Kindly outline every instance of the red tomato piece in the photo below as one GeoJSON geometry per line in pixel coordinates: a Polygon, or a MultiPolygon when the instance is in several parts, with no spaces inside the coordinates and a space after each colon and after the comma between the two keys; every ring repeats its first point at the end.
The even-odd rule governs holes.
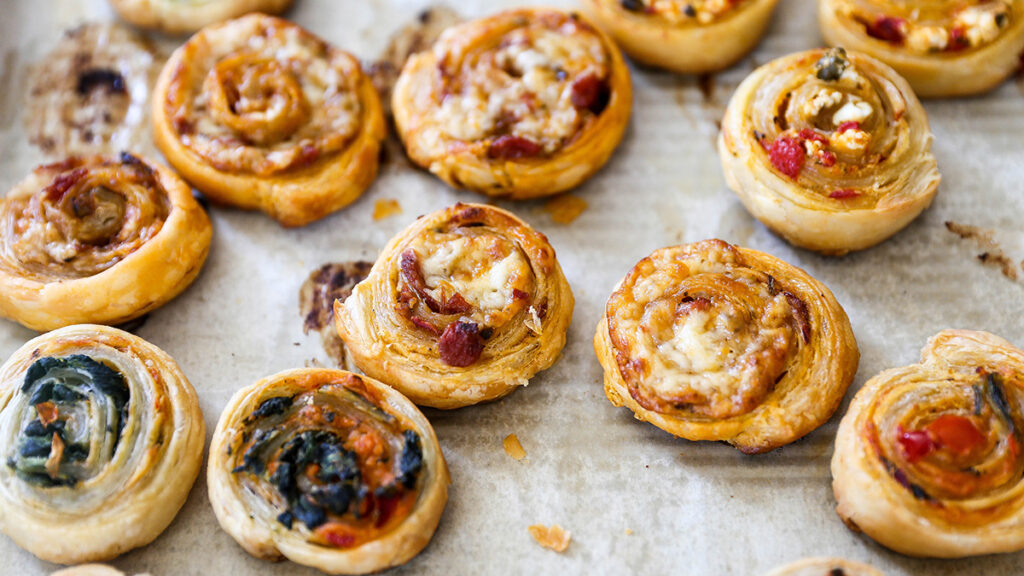
{"type": "Polygon", "coordinates": [[[774,140],[769,149],[769,154],[772,165],[781,172],[791,178],[796,179],[802,170],[805,159],[805,152],[802,141],[800,139],[788,137],[781,137],[774,140]]]}
{"type": "Polygon", "coordinates": [[[927,432],[929,436],[936,445],[944,449],[961,455],[969,453],[977,446],[985,441],[985,437],[978,429],[971,419],[957,414],[944,414],[927,426],[927,432]]]}

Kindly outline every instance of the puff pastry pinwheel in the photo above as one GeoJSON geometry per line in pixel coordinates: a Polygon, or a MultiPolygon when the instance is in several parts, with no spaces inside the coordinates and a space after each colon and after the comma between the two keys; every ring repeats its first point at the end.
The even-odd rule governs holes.
{"type": "Polygon", "coordinates": [[[1024,455],[1022,451],[1024,423],[1024,352],[990,333],[963,330],[943,330],[927,342],[919,364],[887,370],[870,379],[856,395],[840,424],[831,466],[838,514],[852,528],[860,530],[886,547],[907,555],[950,558],[1024,550],[1024,455]]]}
{"type": "Polygon", "coordinates": [[[295,369],[271,376],[235,393],[221,417],[212,441],[208,475],[210,498],[221,526],[250,554],[273,561],[283,558],[333,574],[364,574],[403,564],[420,552],[431,540],[447,501],[448,469],[430,423],[406,397],[380,382],[345,371],[326,369],[295,369]]]}
{"type": "Polygon", "coordinates": [[[620,47],[632,58],[640,63],[682,73],[709,73],[729,67],[752,50],[764,34],[778,0],[584,0],[583,5],[590,16],[611,34],[620,47]]]}
{"type": "MultiPolygon", "coordinates": [[[[84,565],[75,566],[63,569],[53,573],[49,576],[125,576],[125,573],[112,567],[101,564],[82,564],[84,565]]],[[[148,574],[142,574],[138,576],[151,576],[148,574]]]]}
{"type": "Polygon", "coordinates": [[[109,0],[117,13],[125,20],[139,27],[175,34],[195,32],[201,28],[252,12],[275,14],[283,12],[291,5],[293,0],[109,0]]]}
{"type": "Polygon", "coordinates": [[[12,319],[30,328],[42,331],[79,323],[120,324],[154,310],[183,291],[197,276],[207,256],[213,230],[207,215],[192,195],[189,187],[169,169],[152,161],[125,152],[118,157],[71,158],[59,163],[41,166],[0,199],[0,315],[12,319]]]}
{"type": "Polygon", "coordinates": [[[718,146],[726,180],[752,215],[794,245],[827,254],[839,255],[873,246],[898,232],[930,205],[941,179],[931,150],[932,136],[924,109],[906,82],[887,66],[871,58],[838,48],[797,53],[774,61],[756,70],[742,83],[730,101],[722,125],[718,146]]]}
{"type": "Polygon", "coordinates": [[[628,123],[632,104],[632,90],[629,72],[617,48],[608,37],[574,13],[526,7],[448,28],[431,49],[409,57],[394,89],[392,103],[396,127],[411,159],[455,188],[465,188],[490,196],[523,199],[552,195],[578,186],[603,166],[618,145],[628,123]]]}
{"type": "Polygon", "coordinates": [[[866,564],[835,558],[809,558],[781,567],[770,572],[765,576],[883,576],[882,572],[866,564]]]}
{"type": "Polygon", "coordinates": [[[617,286],[607,305],[594,339],[594,347],[604,371],[604,391],[613,405],[630,408],[636,417],[677,436],[691,440],[723,440],[748,455],[769,451],[798,439],[824,423],[838,407],[855,374],[859,359],[858,348],[845,312],[828,289],[805,272],[770,255],[717,240],[660,249],[639,262],[617,286]]]}
{"type": "Polygon", "coordinates": [[[154,140],[173,167],[213,201],[242,209],[260,209],[286,226],[303,226],[353,202],[376,178],[380,145],[386,131],[378,95],[356,59],[296,25],[271,16],[253,14],[202,29],[175,52],[164,66],[153,95],[154,140]]]}
{"type": "Polygon", "coordinates": [[[456,408],[498,398],[527,383],[534,374],[553,365],[564,345],[575,301],[548,239],[508,212],[491,206],[461,203],[419,219],[387,244],[368,275],[344,302],[335,302],[335,323],[356,365],[367,374],[391,385],[418,404],[439,408],[456,408]]]}
{"type": "Polygon", "coordinates": [[[819,17],[822,33],[827,42],[865,53],[885,62],[906,78],[920,97],[949,97],[979,94],[993,89],[1014,73],[1020,65],[1020,56],[1024,48],[1024,0],[819,0],[819,17]]]}
{"type": "Polygon", "coordinates": [[[14,353],[0,371],[0,530],[20,546],[45,561],[67,564],[108,560],[153,540],[169,525],[185,501],[201,467],[205,428],[196,393],[173,359],[155,346],[122,330],[96,325],[74,325],[39,336],[14,353]]]}

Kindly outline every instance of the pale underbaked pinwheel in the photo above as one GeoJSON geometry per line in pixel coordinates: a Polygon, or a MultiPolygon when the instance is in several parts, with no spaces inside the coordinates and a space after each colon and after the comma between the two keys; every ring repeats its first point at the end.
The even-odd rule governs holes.
{"type": "Polygon", "coordinates": [[[113,7],[122,18],[131,23],[142,28],[153,29],[172,34],[189,33],[196,31],[203,27],[243,15],[250,12],[260,12],[275,14],[283,12],[291,5],[293,0],[110,0],[113,7]]]}
{"type": "Polygon", "coordinates": [[[583,5],[588,14],[606,30],[629,56],[640,63],[667,69],[676,72],[692,74],[714,72],[729,67],[752,50],[764,35],[778,0],[584,0],[583,5]]]}
{"type": "Polygon", "coordinates": [[[196,393],[173,359],[157,347],[124,331],[96,325],[75,325],[39,336],[16,351],[0,370],[0,511],[0,529],[14,542],[43,560],[63,564],[104,561],[152,541],[169,525],[185,501],[201,467],[205,428],[196,393]]]}
{"type": "Polygon", "coordinates": [[[39,167],[0,200],[0,315],[40,331],[81,323],[120,324],[149,312],[178,295],[195,279],[205,261],[213,232],[207,214],[193,197],[190,188],[169,169],[153,161],[124,153],[117,157],[71,158],[62,162],[39,167]]]}
{"type": "Polygon", "coordinates": [[[738,88],[726,110],[718,145],[726,180],[752,215],[794,245],[836,256],[870,247],[900,231],[932,202],[941,178],[931,148],[932,136],[924,109],[908,85],[891,68],[872,58],[838,49],[802,52],[775,60],[752,73],[738,88]]]}
{"type": "Polygon", "coordinates": [[[409,58],[394,88],[392,104],[396,126],[410,158],[453,187],[469,189],[486,195],[522,199],[551,195],[576,187],[602,167],[620,142],[631,115],[632,90],[629,72],[617,48],[608,37],[575,14],[548,9],[523,8],[448,28],[432,48],[409,58]]]}
{"type": "Polygon", "coordinates": [[[613,405],[630,408],[636,417],[677,436],[691,440],[724,440],[746,454],[763,453],[797,440],[825,422],[838,407],[858,368],[859,351],[845,312],[828,289],[805,272],[770,255],[717,240],[660,249],[638,263],[618,285],[608,302],[594,339],[595,352],[604,370],[604,391],[613,405]]]}
{"type": "Polygon", "coordinates": [[[391,385],[418,404],[439,408],[456,408],[498,398],[524,385],[538,372],[552,366],[564,346],[574,304],[572,293],[547,239],[510,213],[491,206],[460,203],[420,218],[387,243],[368,276],[344,302],[335,302],[335,323],[356,365],[369,375],[391,385]]]}
{"type": "Polygon", "coordinates": [[[979,94],[995,88],[1019,68],[1021,54],[1024,49],[1024,0],[819,0],[819,17],[822,34],[829,44],[838,45],[870,55],[890,65],[907,79],[919,97],[949,97],[979,94]]]}
{"type": "Polygon", "coordinates": [[[950,558],[1024,550],[1024,455],[1022,449],[1024,418],[1024,352],[1001,338],[985,332],[946,329],[932,338],[922,351],[921,363],[885,371],[868,381],[855,396],[839,427],[832,464],[833,484],[838,514],[852,529],[859,530],[888,548],[907,555],[950,558]]]}
{"type": "Polygon", "coordinates": [[[386,132],[378,94],[354,57],[288,21],[260,14],[254,14],[204,28],[173,53],[162,71],[152,98],[155,142],[173,167],[214,202],[245,209],[259,209],[286,226],[303,226],[355,201],[376,178],[379,148],[386,132]]]}
{"type": "Polygon", "coordinates": [[[447,501],[448,469],[431,425],[410,400],[380,382],[345,371],[324,369],[295,369],[274,375],[236,392],[221,416],[211,445],[208,478],[210,499],[222,528],[253,556],[270,560],[286,559],[333,574],[364,574],[403,564],[420,552],[431,540],[447,501]]]}
{"type": "Polygon", "coordinates": [[[777,568],[764,576],[883,576],[882,572],[866,564],[835,558],[823,558],[811,558],[799,561],[777,568]]]}

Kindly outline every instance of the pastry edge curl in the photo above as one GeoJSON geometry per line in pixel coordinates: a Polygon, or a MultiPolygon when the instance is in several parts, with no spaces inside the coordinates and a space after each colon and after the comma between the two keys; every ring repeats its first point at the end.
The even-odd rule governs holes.
{"type": "Polygon", "coordinates": [[[251,174],[218,170],[182,143],[168,115],[165,104],[167,93],[174,74],[176,56],[172,56],[160,74],[153,92],[152,109],[154,139],[157,147],[181,175],[214,203],[246,210],[258,210],[278,221],[283,227],[300,227],[321,219],[355,202],[374,182],[378,173],[380,148],[387,132],[380,98],[369,77],[360,69],[359,84],[356,89],[361,107],[359,129],[343,151],[320,159],[308,166],[290,169],[278,174],[262,177],[251,174]]]}
{"type": "Polygon", "coordinates": [[[869,379],[854,397],[838,428],[830,469],[833,477],[833,493],[837,503],[836,512],[850,529],[868,534],[871,539],[896,552],[912,557],[953,558],[1019,551],[1024,545],[1024,525],[1017,524],[1017,537],[1003,533],[961,531],[921,518],[906,507],[892,506],[890,497],[870,472],[875,469],[875,456],[865,453],[864,445],[856,440],[863,412],[878,391],[889,385],[894,377],[913,373],[923,365],[946,364],[938,351],[952,340],[965,339],[979,345],[1010,349],[1015,361],[1024,365],[1024,355],[1005,339],[986,332],[970,330],[943,330],[928,340],[918,363],[886,370],[869,379]],[[869,461],[867,466],[858,466],[854,460],[869,461]]]}
{"type": "Polygon", "coordinates": [[[0,301],[0,316],[9,318],[33,330],[46,331],[77,324],[90,323],[116,325],[138,318],[162,306],[184,292],[201,272],[209,251],[213,232],[209,217],[193,196],[188,185],[166,166],[151,159],[139,157],[149,167],[153,169],[167,194],[170,210],[159,232],[137,250],[111,267],[95,275],[67,280],[41,281],[17,276],[0,266],[0,287],[4,288],[0,301]],[[159,282],[164,288],[160,290],[146,289],[159,282]],[[189,263],[182,272],[182,263],[189,263]]]}
{"type": "MultiPolygon", "coordinates": [[[[185,504],[197,478],[203,461],[206,427],[195,389],[170,355],[148,341],[118,329],[99,325],[82,324],[67,327],[41,335],[28,342],[6,361],[0,376],[4,375],[14,361],[31,363],[34,359],[31,352],[56,337],[62,337],[75,332],[96,333],[131,341],[145,350],[143,361],[154,358],[162,365],[169,365],[180,381],[172,390],[172,394],[180,394],[187,413],[175,414],[174,438],[181,438],[184,423],[191,423],[177,459],[162,465],[173,473],[170,481],[150,484],[143,495],[151,500],[135,506],[131,513],[112,520],[101,514],[88,517],[82,527],[56,525],[52,517],[38,520],[30,534],[23,521],[12,529],[2,530],[15,543],[45,561],[66,565],[109,561],[129,551],[152,543],[168,528],[185,504]],[[78,538],[83,533],[92,539],[110,541],[106,548],[85,549],[78,538]],[[178,503],[161,507],[152,505],[152,499],[163,501],[173,498],[178,503]]],[[[0,411],[10,401],[11,395],[0,389],[0,411]]],[[[13,513],[6,511],[0,518],[0,525],[7,525],[13,513]]]]}
{"type": "Polygon", "coordinates": [[[911,54],[887,45],[885,41],[873,38],[858,30],[860,24],[842,19],[836,11],[837,0],[819,0],[818,12],[819,24],[823,38],[828,45],[837,46],[867,54],[886,63],[909,82],[917,96],[924,98],[942,98],[971,96],[991,91],[1008,79],[1020,66],[1020,58],[1024,48],[1024,14],[1019,14],[1012,26],[1003,32],[997,40],[978,49],[948,57],[911,54]]]}
{"type": "Polygon", "coordinates": [[[342,370],[309,368],[287,370],[264,378],[234,393],[221,414],[211,443],[207,476],[209,498],[219,524],[241,547],[257,558],[274,561],[285,559],[332,574],[367,574],[404,564],[421,552],[430,542],[443,514],[451,477],[435,433],[427,418],[399,392],[385,384],[367,376],[354,375],[384,397],[388,407],[412,423],[422,440],[423,462],[429,463],[430,477],[424,479],[423,489],[412,512],[398,527],[377,539],[348,550],[338,550],[304,542],[291,542],[288,537],[260,524],[249,512],[231,488],[231,475],[226,447],[231,445],[235,434],[228,429],[235,419],[232,413],[245,405],[252,398],[260,398],[266,386],[283,385],[286,378],[319,372],[353,374],[342,370]]]}
{"type": "Polygon", "coordinates": [[[294,0],[221,0],[201,5],[192,5],[166,0],[109,0],[120,17],[135,26],[142,28],[156,30],[169,34],[182,34],[194,32],[205,26],[240,16],[246,13],[258,11],[270,14],[280,14],[289,8],[294,0]]]}
{"type": "MultiPolygon", "coordinates": [[[[595,174],[608,162],[620,143],[628,126],[632,110],[632,83],[629,70],[617,46],[610,37],[594,25],[593,32],[600,38],[608,53],[610,74],[609,85],[611,96],[605,109],[572,140],[549,156],[523,159],[490,159],[469,153],[451,153],[445,150],[439,158],[419,134],[428,123],[417,110],[430,107],[432,89],[438,66],[432,48],[411,56],[406,63],[396,83],[392,97],[392,108],[397,131],[409,157],[453,188],[470,190],[487,196],[515,200],[526,200],[555,195],[578,187],[595,174]]],[[[465,24],[476,24],[504,13],[465,24]]],[[[524,8],[515,12],[533,11],[538,9],[524,8]]]]}
{"type": "Polygon", "coordinates": [[[677,26],[646,16],[633,14],[622,8],[616,0],[583,0],[583,11],[612,36],[621,49],[632,59],[644,65],[657,67],[684,74],[700,74],[714,72],[729,68],[753,50],[762,39],[769,25],[778,0],[751,0],[749,5],[736,8],[736,14],[728,14],[719,21],[707,25],[677,26]]]}

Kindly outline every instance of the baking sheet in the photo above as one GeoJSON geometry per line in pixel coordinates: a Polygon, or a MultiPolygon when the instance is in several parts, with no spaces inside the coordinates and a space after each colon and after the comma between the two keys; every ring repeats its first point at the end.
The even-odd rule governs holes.
{"type": "MultiPolygon", "coordinates": [[[[879,247],[836,260],[791,248],[750,217],[725,185],[714,146],[718,120],[733,88],[760,62],[820,44],[812,0],[784,0],[759,50],[727,72],[700,79],[634,68],[635,102],[633,124],[620,148],[603,173],[572,193],[589,205],[572,224],[557,224],[543,202],[503,203],[551,238],[576,298],[576,309],[562,360],[502,401],[452,412],[426,411],[441,441],[453,478],[448,506],[432,543],[420,556],[391,574],[622,573],[716,575],[755,575],[808,555],[835,555],[870,562],[889,574],[1021,574],[1022,553],[954,561],[915,560],[897,555],[848,530],[834,513],[829,464],[837,423],[854,391],[880,370],[914,362],[927,338],[943,328],[983,329],[1024,345],[1024,297],[1020,280],[978,258],[1003,253],[1005,267],[1023,278],[1024,234],[1019,224],[1024,204],[1024,78],[1016,78],[985,98],[927,102],[943,182],[934,206],[904,231],[879,247]],[[627,410],[613,408],[602,393],[601,372],[590,345],[594,329],[611,288],[635,262],[661,246],[716,237],[775,254],[827,283],[848,312],[861,349],[860,370],[843,407],[831,421],[801,441],[766,455],[747,458],[725,444],[687,442],[634,420],[627,410]],[[533,523],[557,523],[572,532],[572,544],[563,555],[538,547],[526,530],[533,523]],[[946,221],[981,227],[992,239],[963,238],[947,230],[946,221]],[[517,462],[503,452],[502,439],[515,432],[528,455],[517,462]]],[[[310,272],[325,262],[372,259],[387,240],[417,216],[459,201],[480,201],[475,194],[453,191],[392,153],[373,187],[352,207],[305,228],[286,231],[261,214],[213,209],[214,241],[204,272],[186,293],[154,313],[135,331],[173,355],[197,389],[209,433],[232,392],[262,377],[292,367],[329,362],[315,333],[303,335],[297,292],[310,272]],[[372,218],[376,201],[397,199],[403,213],[378,221],[372,218]]],[[[0,188],[6,190],[44,158],[23,133],[21,113],[27,70],[55,45],[60,31],[84,21],[113,19],[102,0],[4,0],[0,31],[0,188]]],[[[123,571],[155,574],[316,574],[293,563],[271,564],[251,558],[218,526],[206,495],[205,468],[182,512],[159,539],[112,562],[123,571]]],[[[429,5],[421,0],[298,0],[289,17],[368,62],[382,53],[392,33],[429,5]]],[[[0,574],[45,574],[55,569],[0,537],[0,574]]],[[[0,357],[5,358],[35,333],[0,320],[0,357]]],[[[452,5],[463,16],[480,16],[520,2],[467,0],[452,5]]],[[[142,141],[135,150],[151,154],[152,143],[142,141]]],[[[172,48],[178,41],[162,39],[159,45],[172,48]]]]}

